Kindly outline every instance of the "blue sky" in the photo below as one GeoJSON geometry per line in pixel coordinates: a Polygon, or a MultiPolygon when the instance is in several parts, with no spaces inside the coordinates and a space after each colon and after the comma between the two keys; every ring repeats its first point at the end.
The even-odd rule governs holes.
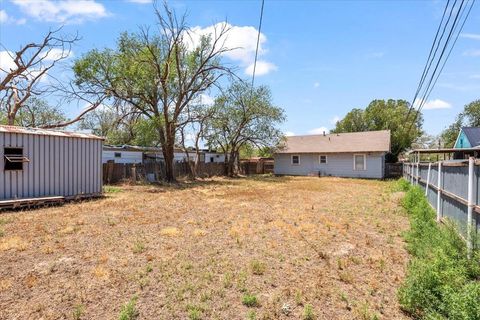
{"type": "MultiPolygon", "coordinates": [[[[280,1],[266,0],[265,4],[261,48],[256,83],[270,86],[276,104],[286,110],[287,120],[281,128],[286,132],[297,134],[313,133],[332,128],[335,120],[342,117],[354,107],[365,108],[372,99],[412,99],[445,5],[444,1],[280,1]]],[[[116,39],[121,31],[136,31],[140,25],[153,25],[156,20],[149,0],[112,0],[108,1],[92,0],[58,2],[49,0],[0,0],[0,50],[16,50],[23,44],[37,40],[50,28],[65,24],[64,31],[69,34],[78,31],[82,39],[73,49],[71,61],[94,48],[114,47],[116,39]]],[[[424,110],[425,129],[428,133],[436,134],[449,125],[465,104],[480,97],[480,5],[476,3],[454,50],[424,110]]],[[[227,20],[233,27],[228,43],[242,48],[224,57],[227,62],[237,66],[239,74],[248,77],[253,57],[261,2],[253,1],[169,1],[178,12],[188,11],[188,24],[199,32],[208,32],[210,26],[227,20]]],[[[68,106],[67,114],[73,115],[78,111],[76,106],[68,106]]],[[[6,63],[4,55],[0,55],[0,64],[6,63]]]]}

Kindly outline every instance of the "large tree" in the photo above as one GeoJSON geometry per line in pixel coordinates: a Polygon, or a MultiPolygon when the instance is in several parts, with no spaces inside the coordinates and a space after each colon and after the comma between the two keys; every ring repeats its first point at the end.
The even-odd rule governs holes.
{"type": "Polygon", "coordinates": [[[174,147],[178,138],[179,130],[185,123],[189,122],[187,108],[200,94],[206,91],[217,82],[220,77],[229,71],[221,62],[221,55],[228,50],[224,45],[228,28],[227,24],[218,25],[211,36],[202,36],[198,42],[192,41],[197,38],[192,34],[185,21],[185,15],[179,18],[166,4],[162,9],[155,7],[158,27],[154,30],[147,28],[141,29],[139,33],[123,33],[118,40],[116,49],[92,50],[75,63],[76,84],[83,90],[101,93],[106,97],[130,108],[132,113],[142,114],[154,123],[165,160],[167,181],[174,181],[174,147]]]}
{"type": "Polygon", "coordinates": [[[448,148],[453,146],[458,136],[460,130],[463,126],[476,127],[480,127],[480,99],[471,102],[465,106],[463,112],[457,115],[453,123],[446,128],[441,134],[440,136],[444,146],[448,148]]]}
{"type": "MultiPolygon", "coordinates": [[[[32,99],[52,92],[54,89],[49,81],[41,81],[49,76],[50,72],[61,62],[70,57],[72,47],[79,39],[78,35],[66,36],[61,34],[61,28],[49,31],[40,41],[29,43],[23,46],[17,51],[4,51],[2,57],[4,68],[0,68],[0,111],[6,118],[7,125],[15,125],[19,124],[18,118],[21,114],[25,115],[28,114],[33,115],[32,110],[32,105],[40,101],[32,99]]],[[[66,123],[64,118],[51,119],[43,121],[46,126],[64,126],[79,120],[80,116],[66,123]],[[62,120],[55,124],[54,120],[62,120]]],[[[36,105],[45,111],[45,105],[41,106],[36,105]]]]}
{"type": "Polygon", "coordinates": [[[208,144],[213,147],[221,149],[226,157],[226,174],[231,176],[236,174],[236,166],[241,148],[247,145],[252,145],[258,148],[265,147],[273,147],[278,144],[283,135],[277,126],[285,120],[284,110],[273,104],[271,93],[268,87],[262,86],[252,88],[249,84],[240,81],[236,81],[223,93],[215,99],[215,114],[213,118],[209,123],[209,133],[207,139],[208,144]]]}
{"type": "Polygon", "coordinates": [[[336,123],[336,127],[331,131],[335,133],[368,131],[377,130],[391,130],[391,161],[396,161],[399,154],[411,146],[414,141],[422,135],[423,116],[415,110],[410,111],[410,104],[405,100],[396,100],[390,99],[388,100],[373,100],[364,110],[360,109],[354,109],[350,112],[341,120],[336,123]]]}

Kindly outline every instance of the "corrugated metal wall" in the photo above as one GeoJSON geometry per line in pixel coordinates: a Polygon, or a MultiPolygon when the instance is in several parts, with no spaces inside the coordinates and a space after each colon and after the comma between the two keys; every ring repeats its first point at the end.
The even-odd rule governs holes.
{"type": "Polygon", "coordinates": [[[102,193],[102,155],[103,141],[99,139],[89,139],[73,137],[65,137],[31,134],[9,133],[0,133],[0,200],[42,197],[51,196],[70,196],[102,193]],[[5,162],[4,153],[4,147],[23,147],[23,155],[31,161],[24,164],[22,171],[4,171],[5,162]]]}

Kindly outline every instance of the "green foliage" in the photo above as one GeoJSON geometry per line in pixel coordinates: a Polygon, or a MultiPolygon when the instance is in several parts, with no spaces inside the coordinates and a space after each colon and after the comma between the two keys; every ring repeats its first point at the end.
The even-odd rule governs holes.
{"type": "Polygon", "coordinates": [[[76,305],[72,313],[72,318],[75,320],[79,320],[81,319],[84,312],[84,306],[81,304],[77,305],[76,305]]]}
{"type": "Polygon", "coordinates": [[[119,316],[119,320],[134,320],[138,318],[139,314],[136,308],[137,298],[138,300],[137,296],[134,296],[128,303],[122,306],[119,316]]]}
{"type": "Polygon", "coordinates": [[[403,191],[401,192],[406,192],[410,189],[411,185],[410,184],[406,179],[402,178],[399,178],[392,186],[392,192],[403,191]]]}
{"type": "Polygon", "coordinates": [[[478,127],[480,126],[480,98],[466,105],[462,113],[458,114],[454,122],[441,133],[441,139],[443,143],[444,147],[449,148],[453,147],[454,145],[460,130],[463,126],[478,127]]]}
{"type": "Polygon", "coordinates": [[[406,279],[399,291],[399,298],[402,308],[416,318],[427,319],[480,319],[480,306],[478,302],[480,291],[480,284],[477,279],[480,275],[480,262],[478,253],[472,260],[467,260],[466,245],[453,225],[441,225],[435,222],[435,212],[431,209],[420,188],[416,187],[411,187],[406,194],[402,204],[410,215],[411,228],[405,235],[408,250],[414,256],[408,267],[406,279]]]}
{"type": "Polygon", "coordinates": [[[105,193],[117,193],[122,192],[122,189],[118,187],[112,186],[107,186],[109,185],[103,187],[104,194],[105,193]]]}
{"type": "MultiPolygon", "coordinates": [[[[35,97],[30,97],[18,111],[16,115],[14,124],[18,126],[27,127],[36,127],[60,123],[65,122],[67,119],[63,111],[61,111],[58,107],[49,105],[46,101],[35,97]]],[[[7,124],[7,118],[6,111],[0,106],[0,124],[7,124]]]]}
{"type": "Polygon", "coordinates": [[[259,306],[259,302],[256,296],[252,294],[248,294],[248,293],[244,295],[242,299],[242,304],[248,307],[255,307],[259,306]]]}
{"type": "Polygon", "coordinates": [[[306,305],[305,305],[303,313],[303,319],[306,320],[314,320],[315,318],[315,314],[312,305],[308,304],[306,305]]]}
{"type": "Polygon", "coordinates": [[[197,307],[199,306],[192,305],[188,305],[187,308],[188,316],[190,320],[200,320],[201,318],[201,308],[197,307]]]}
{"type": "Polygon", "coordinates": [[[415,117],[416,112],[414,111],[409,115],[410,121],[405,121],[411,105],[405,100],[374,100],[369,104],[365,110],[356,108],[351,111],[341,120],[337,122],[333,133],[370,131],[377,130],[391,130],[391,150],[395,161],[398,154],[410,147],[417,138],[422,135],[423,116],[419,113],[416,121],[410,131],[409,128],[411,123],[415,117]]]}
{"type": "Polygon", "coordinates": [[[239,81],[233,83],[223,94],[216,98],[214,108],[215,115],[208,124],[208,128],[207,143],[209,147],[215,148],[230,153],[229,174],[233,174],[233,165],[235,158],[242,148],[250,148],[254,145],[258,148],[271,147],[276,147],[284,136],[277,126],[285,120],[284,110],[274,105],[270,89],[265,86],[261,86],[253,88],[247,83],[239,81]]]}

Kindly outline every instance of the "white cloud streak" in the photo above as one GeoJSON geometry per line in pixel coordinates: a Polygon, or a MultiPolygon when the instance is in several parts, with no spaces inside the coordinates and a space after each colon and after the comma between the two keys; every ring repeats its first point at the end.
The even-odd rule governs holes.
{"type": "Polygon", "coordinates": [[[463,53],[464,56],[476,57],[480,56],[480,49],[470,49],[472,50],[468,50],[463,53]]]}
{"type": "Polygon", "coordinates": [[[461,36],[459,37],[475,40],[480,40],[480,34],[467,33],[463,33],[459,35],[461,36]]]}
{"type": "MultiPolygon", "coordinates": [[[[439,99],[428,100],[423,106],[423,109],[426,110],[446,109],[448,109],[452,107],[453,106],[449,103],[443,100],[439,99]]],[[[416,99],[414,104],[414,108],[418,108],[420,105],[421,101],[424,101],[421,99],[416,99]]]]}
{"type": "Polygon", "coordinates": [[[320,128],[315,128],[311,130],[308,131],[309,134],[323,134],[323,133],[327,134],[329,133],[329,129],[325,127],[318,127],[320,128]]]}
{"type": "Polygon", "coordinates": [[[108,16],[109,15],[103,4],[100,3],[94,0],[64,0],[60,1],[44,0],[12,0],[12,2],[18,6],[23,13],[39,21],[46,22],[55,22],[67,24],[80,23],[86,20],[91,20],[108,16]]]}
{"type": "MultiPolygon", "coordinates": [[[[204,28],[198,26],[191,28],[191,40],[189,46],[192,48],[198,45],[202,36],[213,36],[216,30],[219,31],[225,26],[229,30],[225,36],[224,43],[224,47],[230,49],[222,55],[234,61],[239,62],[247,75],[251,75],[253,71],[253,64],[255,55],[258,31],[255,27],[249,26],[235,26],[225,22],[221,22],[204,28]]],[[[267,74],[278,69],[276,65],[263,59],[257,61],[256,74],[259,76],[267,74]]],[[[258,56],[264,56],[267,52],[265,45],[267,38],[263,33],[260,33],[258,56]]]]}
{"type": "Polygon", "coordinates": [[[26,23],[26,19],[22,18],[23,19],[16,19],[8,15],[6,11],[4,10],[0,10],[0,23],[5,24],[14,24],[21,25],[26,23]]]}

